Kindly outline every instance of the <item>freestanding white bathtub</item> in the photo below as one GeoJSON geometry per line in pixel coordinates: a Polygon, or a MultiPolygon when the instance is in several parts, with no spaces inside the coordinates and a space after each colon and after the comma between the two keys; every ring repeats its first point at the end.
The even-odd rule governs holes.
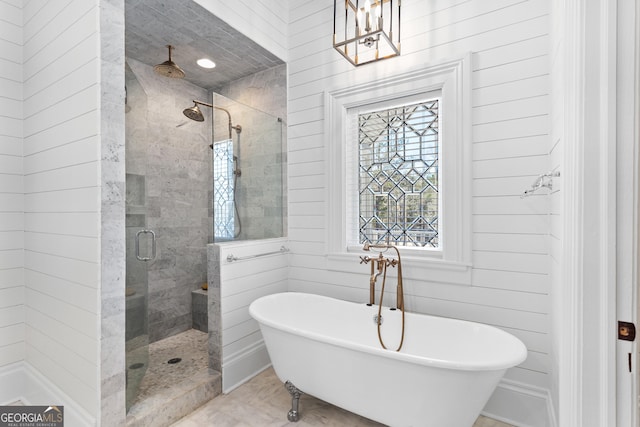
{"type": "MultiPolygon", "coordinates": [[[[294,396],[293,410],[297,411],[297,399],[294,392],[300,391],[373,420],[392,426],[466,427],[473,424],[506,370],[524,361],[527,354],[524,344],[517,338],[497,328],[481,324],[407,312],[404,344],[400,352],[381,348],[374,319],[378,306],[369,306],[311,294],[297,293],[280,293],[259,298],[250,305],[250,314],[259,324],[276,374],[294,396]]],[[[382,335],[388,348],[396,348],[400,338],[400,311],[383,307],[382,335]]]]}

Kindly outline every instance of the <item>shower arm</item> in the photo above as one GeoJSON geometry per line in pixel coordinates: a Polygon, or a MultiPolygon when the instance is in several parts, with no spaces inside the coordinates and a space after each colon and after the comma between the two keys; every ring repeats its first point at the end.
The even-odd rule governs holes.
{"type": "Polygon", "coordinates": [[[235,127],[232,124],[231,115],[229,111],[227,109],[220,107],[204,102],[196,100],[192,100],[195,104],[199,104],[213,109],[217,109],[223,111],[227,114],[228,118],[228,125],[229,139],[232,139],[232,129],[235,129],[238,133],[241,131],[241,127],[239,125],[235,127]]]}

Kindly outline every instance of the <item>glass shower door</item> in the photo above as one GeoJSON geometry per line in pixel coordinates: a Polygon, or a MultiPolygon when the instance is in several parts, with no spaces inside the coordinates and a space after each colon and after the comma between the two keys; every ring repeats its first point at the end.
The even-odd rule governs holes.
{"type": "MultiPolygon", "coordinates": [[[[140,254],[148,252],[148,245],[147,235],[152,232],[146,228],[146,215],[141,212],[144,206],[126,204],[126,235],[127,239],[126,258],[126,366],[126,393],[127,411],[131,406],[136,398],[139,387],[148,366],[149,355],[148,350],[149,341],[148,328],[148,281],[147,258],[152,258],[140,254]]],[[[127,195],[131,183],[136,181],[139,177],[135,175],[127,174],[127,195]]]]}
{"type": "Polygon", "coordinates": [[[126,104],[126,145],[125,149],[126,167],[126,286],[125,294],[126,318],[126,407],[128,411],[135,401],[142,380],[149,364],[148,291],[148,264],[155,256],[155,235],[147,226],[147,215],[148,207],[146,182],[147,160],[146,138],[147,114],[146,95],[134,74],[127,65],[125,74],[127,95],[126,104]]]}

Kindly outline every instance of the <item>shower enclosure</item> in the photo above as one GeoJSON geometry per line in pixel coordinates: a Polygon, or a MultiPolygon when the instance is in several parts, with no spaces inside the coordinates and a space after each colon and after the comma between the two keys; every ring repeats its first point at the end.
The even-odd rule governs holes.
{"type": "Polygon", "coordinates": [[[282,237],[285,229],[284,170],[285,160],[284,123],[279,118],[226,97],[178,82],[168,82],[147,65],[128,58],[126,70],[126,250],[126,401],[128,410],[147,395],[150,375],[154,368],[146,372],[150,360],[149,345],[189,330],[194,324],[192,309],[192,292],[198,290],[207,280],[206,244],[214,242],[282,237]],[[187,106],[189,120],[182,114],[187,106]]]}

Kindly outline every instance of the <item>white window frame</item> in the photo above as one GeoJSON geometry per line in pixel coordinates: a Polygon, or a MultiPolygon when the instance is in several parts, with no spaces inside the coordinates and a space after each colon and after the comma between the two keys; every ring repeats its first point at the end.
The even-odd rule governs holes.
{"type": "Polygon", "coordinates": [[[363,254],[361,246],[350,244],[347,237],[352,231],[353,224],[348,223],[348,217],[355,218],[357,227],[358,204],[357,197],[357,182],[354,178],[353,157],[359,150],[347,149],[348,141],[353,142],[354,129],[349,120],[356,113],[373,105],[396,104],[429,97],[429,93],[438,92],[441,99],[441,113],[443,118],[440,127],[442,137],[439,164],[442,180],[440,184],[441,216],[439,220],[440,248],[434,249],[399,247],[403,257],[403,272],[405,277],[442,283],[471,284],[471,75],[471,55],[467,54],[462,57],[429,65],[383,78],[325,92],[325,116],[327,196],[327,269],[352,272],[359,256],[363,254]]]}

